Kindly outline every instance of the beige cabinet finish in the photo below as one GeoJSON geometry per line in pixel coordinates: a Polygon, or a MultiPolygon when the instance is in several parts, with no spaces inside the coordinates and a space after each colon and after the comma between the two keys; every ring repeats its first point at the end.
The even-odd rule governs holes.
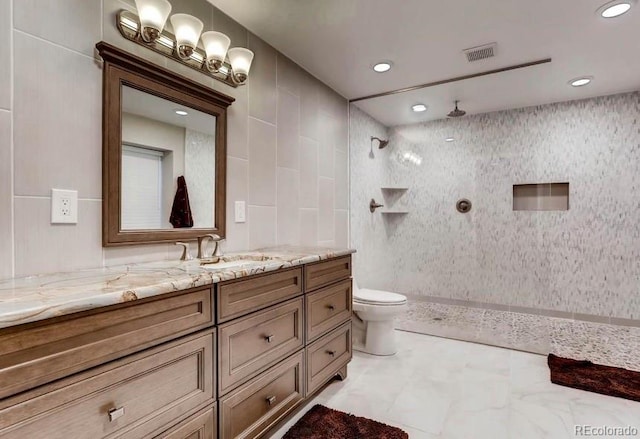
{"type": "Polygon", "coordinates": [[[224,282],[218,285],[218,301],[217,305],[218,323],[221,323],[294,297],[302,293],[302,267],[292,268],[265,274],[251,276],[247,278],[224,282]]]}
{"type": "Polygon", "coordinates": [[[346,256],[305,265],[305,291],[309,292],[316,289],[350,277],[351,275],[351,256],[346,256]]]}
{"type": "Polygon", "coordinates": [[[323,334],[341,324],[351,319],[352,313],[352,289],[351,278],[316,291],[306,296],[306,339],[309,343],[323,334]]]}
{"type": "Polygon", "coordinates": [[[214,406],[206,409],[192,416],[169,430],[153,439],[215,439],[217,436],[217,411],[215,403],[214,406]]]}
{"type": "Polygon", "coordinates": [[[257,437],[298,405],[303,399],[304,373],[303,375],[304,352],[300,351],[243,386],[231,395],[221,398],[220,403],[221,416],[220,429],[220,439],[240,439],[257,437]]]}
{"type": "Polygon", "coordinates": [[[40,438],[45,431],[47,439],[93,439],[102,437],[115,438],[140,438],[169,426],[171,421],[199,408],[216,402],[213,376],[214,362],[214,330],[166,344],[140,355],[113,362],[97,370],[90,370],[72,377],[44,392],[34,390],[32,395],[20,395],[13,401],[4,401],[0,411],[0,437],[7,439],[40,438]]]}
{"type": "Polygon", "coordinates": [[[281,304],[219,326],[219,370],[220,396],[248,379],[304,346],[303,327],[303,297],[298,298],[281,304]]]}
{"type": "Polygon", "coordinates": [[[8,328],[0,329],[0,438],[5,439],[43,438],[50,439],[142,439],[225,439],[266,437],[274,426],[337,375],[344,379],[351,356],[351,257],[347,256],[219,283],[214,286],[195,288],[8,328]]]}
{"type": "Polygon", "coordinates": [[[211,287],[176,295],[137,302],[126,306],[118,305],[91,312],[67,316],[21,327],[11,327],[0,331],[0,398],[49,382],[163,342],[214,325],[211,287]]]}

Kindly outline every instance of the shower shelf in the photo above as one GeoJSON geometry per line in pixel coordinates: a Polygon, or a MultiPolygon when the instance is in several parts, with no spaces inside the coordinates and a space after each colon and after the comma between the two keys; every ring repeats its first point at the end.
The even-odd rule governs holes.
{"type": "Polygon", "coordinates": [[[389,186],[385,187],[381,187],[381,190],[386,191],[408,191],[409,188],[407,187],[394,187],[389,186]]]}
{"type": "Polygon", "coordinates": [[[379,213],[384,214],[407,214],[410,212],[406,211],[394,211],[391,210],[387,211],[382,211],[379,213]]]}

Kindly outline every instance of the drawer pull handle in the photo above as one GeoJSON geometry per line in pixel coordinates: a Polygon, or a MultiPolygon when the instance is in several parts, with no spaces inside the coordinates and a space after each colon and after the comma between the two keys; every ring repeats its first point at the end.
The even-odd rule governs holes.
{"type": "Polygon", "coordinates": [[[121,408],[115,408],[111,409],[108,411],[109,419],[110,422],[113,422],[124,415],[125,411],[124,407],[119,407],[121,408]]]}
{"type": "Polygon", "coordinates": [[[328,306],[327,304],[327,308],[331,311],[334,311],[335,310],[335,306],[330,304],[328,306]]]}
{"type": "Polygon", "coordinates": [[[265,337],[265,341],[266,339],[267,343],[271,343],[274,338],[274,335],[268,335],[266,336],[265,337]]]}
{"type": "Polygon", "coordinates": [[[271,396],[266,398],[266,401],[270,407],[272,405],[276,402],[276,396],[271,396]]]}
{"type": "Polygon", "coordinates": [[[325,352],[332,357],[336,356],[335,355],[336,351],[332,350],[329,350],[325,352]]]}

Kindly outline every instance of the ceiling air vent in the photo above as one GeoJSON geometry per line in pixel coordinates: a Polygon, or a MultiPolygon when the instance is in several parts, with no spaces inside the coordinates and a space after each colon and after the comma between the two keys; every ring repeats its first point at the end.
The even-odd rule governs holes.
{"type": "Polygon", "coordinates": [[[489,58],[494,57],[496,53],[497,43],[492,43],[467,49],[463,51],[467,58],[468,62],[473,62],[489,58]]]}

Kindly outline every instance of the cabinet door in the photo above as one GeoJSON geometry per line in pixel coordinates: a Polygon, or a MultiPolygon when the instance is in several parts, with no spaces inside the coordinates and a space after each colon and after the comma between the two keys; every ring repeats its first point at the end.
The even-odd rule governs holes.
{"type": "Polygon", "coordinates": [[[155,438],[156,439],[217,439],[217,411],[215,403],[213,406],[188,418],[174,427],[155,438]]]}
{"type": "Polygon", "coordinates": [[[70,375],[184,335],[212,326],[214,322],[211,287],[166,297],[159,296],[151,300],[133,301],[126,305],[119,305],[92,312],[23,327],[10,328],[0,331],[0,399],[70,375]]]}
{"type": "Polygon", "coordinates": [[[304,351],[300,351],[228,395],[220,399],[220,429],[221,439],[245,439],[258,437],[289,413],[303,400],[304,393],[303,389],[304,383],[303,371],[304,357],[304,351]]]}
{"type": "Polygon", "coordinates": [[[307,368],[307,394],[311,394],[337,374],[352,358],[351,321],[334,330],[306,348],[307,368]]]}
{"type": "Polygon", "coordinates": [[[348,320],[352,318],[352,293],[351,278],[316,291],[306,296],[306,302],[305,306],[306,310],[305,320],[306,324],[306,341],[310,342],[314,340],[348,320]]]}
{"type": "Polygon", "coordinates": [[[0,402],[0,436],[4,439],[42,438],[45,431],[47,439],[141,438],[155,435],[191,412],[215,402],[214,385],[214,331],[210,331],[175,341],[103,366],[52,384],[0,402]]]}
{"type": "Polygon", "coordinates": [[[290,355],[304,346],[303,331],[303,300],[302,296],[284,303],[219,326],[219,373],[220,395],[225,394],[245,381],[279,361],[290,355]]]}

